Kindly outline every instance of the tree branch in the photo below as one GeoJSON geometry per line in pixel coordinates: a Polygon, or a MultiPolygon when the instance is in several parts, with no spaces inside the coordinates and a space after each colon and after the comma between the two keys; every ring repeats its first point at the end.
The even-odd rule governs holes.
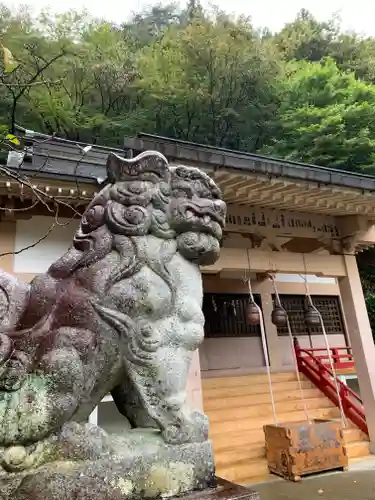
{"type": "MultiPolygon", "coordinates": [[[[28,81],[21,85],[21,87],[18,93],[13,93],[12,91],[13,96],[13,100],[10,117],[11,119],[11,133],[14,134],[15,132],[15,125],[16,113],[17,105],[19,100],[24,94],[29,87],[36,81],[39,76],[55,62],[62,57],[66,55],[65,49],[62,49],[59,53],[46,62],[40,67],[36,71],[32,77],[28,81]]],[[[8,83],[6,87],[10,90],[8,83]]]]}

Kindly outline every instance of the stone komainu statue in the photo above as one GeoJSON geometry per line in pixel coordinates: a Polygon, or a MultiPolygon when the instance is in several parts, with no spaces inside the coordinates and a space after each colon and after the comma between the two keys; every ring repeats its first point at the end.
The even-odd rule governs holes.
{"type": "MultiPolygon", "coordinates": [[[[102,430],[86,423],[90,414],[106,394],[111,393],[124,422],[121,446],[122,470],[139,471],[129,490],[133,494],[150,484],[155,456],[162,449],[170,464],[184,462],[183,474],[195,467],[190,484],[176,489],[180,492],[197,485],[197,456],[209,457],[207,417],[186,405],[186,383],[192,355],[203,339],[202,286],[199,265],[212,264],[218,259],[226,208],[218,188],[207,175],[195,168],[169,166],[164,156],[156,152],[146,152],[129,161],[111,153],[107,162],[108,183],[87,207],[70,249],[42,275],[27,285],[0,271],[0,472],[0,486],[2,476],[23,476],[22,487],[30,480],[28,495],[34,494],[46,465],[67,460],[82,464],[116,455],[116,448],[102,430]],[[156,448],[150,453],[150,441],[156,448]],[[181,460],[171,460],[179,454],[181,460]]],[[[162,492],[165,485],[155,490],[155,494],[162,492]]]]}

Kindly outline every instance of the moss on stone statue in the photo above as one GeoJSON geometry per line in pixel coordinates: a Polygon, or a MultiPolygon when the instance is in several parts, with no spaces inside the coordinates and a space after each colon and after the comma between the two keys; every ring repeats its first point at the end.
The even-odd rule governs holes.
{"type": "Polygon", "coordinates": [[[25,443],[30,442],[38,435],[48,434],[51,424],[51,380],[49,376],[36,374],[31,373],[27,376],[19,389],[15,391],[1,393],[0,400],[0,420],[2,424],[0,427],[0,444],[5,445],[14,442],[18,442],[21,438],[25,443]]]}

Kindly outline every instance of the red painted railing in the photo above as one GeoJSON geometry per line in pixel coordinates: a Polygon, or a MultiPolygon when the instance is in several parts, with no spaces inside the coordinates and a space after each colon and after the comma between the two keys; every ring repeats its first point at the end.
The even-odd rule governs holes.
{"type": "MultiPolygon", "coordinates": [[[[303,374],[319,388],[338,408],[340,404],[334,379],[334,375],[326,361],[329,357],[322,355],[317,357],[314,353],[315,349],[302,349],[296,341],[295,348],[299,371],[303,374]]],[[[365,433],[368,434],[368,430],[366,422],[363,404],[359,396],[340,380],[336,377],[338,388],[343,410],[346,416],[350,420],[365,433]]],[[[318,351],[322,351],[320,348],[318,351]]]]}
{"type": "MultiPolygon", "coordinates": [[[[354,359],[351,347],[333,347],[335,348],[330,348],[330,352],[334,367],[335,371],[347,369],[354,368],[354,359]]],[[[306,348],[305,351],[311,354],[317,359],[330,368],[329,356],[326,348],[306,348]]]]}

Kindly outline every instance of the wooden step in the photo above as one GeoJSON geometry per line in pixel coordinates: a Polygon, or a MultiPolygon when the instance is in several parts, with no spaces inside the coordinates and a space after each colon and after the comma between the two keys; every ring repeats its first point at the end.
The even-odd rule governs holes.
{"type": "MultiPolygon", "coordinates": [[[[270,475],[268,469],[267,461],[265,457],[265,451],[264,447],[257,446],[257,450],[258,456],[254,457],[250,451],[246,457],[246,451],[240,449],[225,453],[222,453],[220,459],[216,460],[217,474],[220,476],[236,482],[239,484],[254,484],[259,482],[265,481],[275,476],[270,475]]],[[[361,458],[370,456],[370,442],[355,442],[347,446],[348,457],[353,464],[361,458]]]]}
{"type": "Polygon", "coordinates": [[[274,480],[277,476],[269,473],[267,474],[263,474],[259,476],[255,476],[248,478],[241,478],[238,480],[238,484],[242,486],[256,485],[261,483],[265,483],[265,482],[274,480]]]}
{"type": "Polygon", "coordinates": [[[343,429],[344,438],[347,445],[348,444],[362,441],[364,442],[369,441],[369,437],[358,428],[354,427],[353,428],[349,428],[343,429]]]}
{"type": "MultiPolygon", "coordinates": [[[[241,484],[254,484],[258,482],[264,481],[272,477],[269,473],[264,447],[258,447],[257,452],[263,454],[254,458],[250,452],[247,457],[244,450],[232,450],[232,452],[223,453],[220,459],[216,461],[217,471],[218,475],[241,484]]],[[[370,446],[369,442],[356,442],[347,446],[348,457],[352,463],[363,457],[370,456],[370,446]]]]}
{"type": "MultiPolygon", "coordinates": [[[[207,411],[211,426],[218,422],[232,421],[236,420],[253,418],[255,417],[260,418],[260,417],[272,415],[272,405],[269,403],[254,403],[249,406],[241,407],[240,408],[230,407],[207,411]]],[[[304,411],[304,403],[300,400],[290,401],[278,401],[275,405],[277,414],[281,414],[290,413],[296,411],[304,411]]],[[[322,397],[313,398],[305,399],[307,410],[307,412],[312,409],[334,408],[334,406],[328,398],[322,397]]]]}
{"type": "MultiPolygon", "coordinates": [[[[257,395],[262,394],[269,394],[269,388],[268,384],[260,383],[262,384],[255,384],[249,383],[249,384],[232,387],[222,388],[223,387],[211,388],[207,390],[203,389],[203,398],[205,402],[210,399],[223,398],[227,398],[235,396],[257,395]]],[[[299,390],[299,385],[297,381],[290,381],[288,382],[278,382],[272,385],[272,389],[274,394],[281,392],[285,393],[286,392],[299,390]]],[[[302,389],[309,389],[314,388],[313,384],[308,381],[301,381],[302,389]]]]}
{"type": "MultiPolygon", "coordinates": [[[[267,393],[254,395],[241,395],[228,397],[214,398],[213,399],[203,396],[204,402],[204,408],[205,412],[210,412],[208,411],[224,408],[234,408],[247,407],[253,405],[258,405],[264,403],[270,403],[270,396],[268,392],[267,393]]],[[[284,392],[278,392],[274,394],[274,399],[276,403],[279,401],[301,401],[301,396],[299,391],[286,391],[284,392]]],[[[305,399],[309,399],[318,397],[325,398],[321,391],[316,388],[308,388],[303,391],[304,397],[305,399]]]]}
{"type": "MultiPolygon", "coordinates": [[[[241,386],[241,385],[245,386],[249,384],[268,384],[268,378],[266,374],[256,374],[252,375],[247,375],[234,377],[218,378],[213,378],[203,379],[202,382],[203,389],[221,388],[241,386]]],[[[292,372],[283,372],[281,373],[275,373],[271,374],[271,379],[272,383],[292,381],[297,381],[296,373],[292,372]]]]}
{"type": "MultiPolygon", "coordinates": [[[[211,426],[210,436],[216,440],[216,436],[226,434],[228,439],[228,435],[233,432],[254,430],[261,428],[266,424],[270,424],[274,423],[272,414],[259,418],[259,417],[250,418],[241,420],[237,420],[218,422],[211,426]]],[[[333,408],[314,409],[309,412],[309,418],[314,419],[330,419],[336,417],[340,413],[337,407],[331,407],[333,408]]],[[[277,415],[278,423],[302,421],[306,420],[306,415],[302,410],[289,413],[285,413],[277,415]]]]}
{"type": "MultiPolygon", "coordinates": [[[[274,476],[269,474],[265,451],[265,438],[263,428],[264,424],[273,424],[273,413],[266,374],[258,374],[239,377],[233,377],[213,379],[206,379],[203,383],[204,408],[210,420],[210,435],[213,445],[217,475],[227,479],[245,485],[267,480],[274,476]]],[[[290,372],[273,375],[272,384],[278,423],[289,422],[306,421],[304,406],[295,374],[290,372]]],[[[319,419],[340,420],[340,411],[322,392],[309,381],[302,377],[301,382],[309,419],[319,419]]],[[[347,424],[351,426],[344,430],[345,445],[351,462],[369,456],[370,449],[368,438],[355,425],[347,424]]]]}
{"type": "Polygon", "coordinates": [[[255,478],[264,477],[268,477],[269,473],[268,464],[266,459],[261,459],[257,458],[252,460],[247,460],[237,461],[228,467],[223,467],[217,468],[217,475],[219,476],[237,483],[243,484],[255,482],[255,478]]]}
{"type": "Polygon", "coordinates": [[[260,426],[259,428],[248,431],[234,431],[230,432],[226,435],[221,435],[211,436],[210,432],[210,439],[212,439],[214,451],[217,459],[220,452],[224,451],[231,450],[235,447],[245,447],[258,446],[264,445],[265,439],[263,428],[260,426]]]}
{"type": "Polygon", "coordinates": [[[224,435],[222,434],[212,435],[210,432],[210,438],[213,443],[214,452],[216,453],[216,457],[218,458],[219,454],[225,451],[232,450],[233,448],[257,446],[264,445],[264,433],[263,428],[261,425],[259,428],[246,431],[230,431],[224,435]]]}
{"type": "Polygon", "coordinates": [[[228,467],[237,462],[238,461],[257,459],[265,459],[266,453],[264,442],[263,444],[254,444],[253,446],[243,447],[232,447],[227,450],[222,451],[215,456],[215,461],[216,467],[228,467]]]}
{"type": "MultiPolygon", "coordinates": [[[[265,445],[257,443],[252,446],[242,447],[232,447],[227,450],[222,450],[215,458],[216,467],[225,467],[232,466],[239,461],[258,459],[265,459],[265,445]]],[[[347,442],[346,446],[348,458],[355,458],[364,457],[370,455],[370,445],[369,441],[358,440],[358,441],[347,442]]]]}
{"type": "Polygon", "coordinates": [[[357,442],[353,442],[346,445],[347,455],[349,459],[363,457],[367,456],[371,454],[370,447],[370,442],[368,441],[359,441],[357,442]]]}

